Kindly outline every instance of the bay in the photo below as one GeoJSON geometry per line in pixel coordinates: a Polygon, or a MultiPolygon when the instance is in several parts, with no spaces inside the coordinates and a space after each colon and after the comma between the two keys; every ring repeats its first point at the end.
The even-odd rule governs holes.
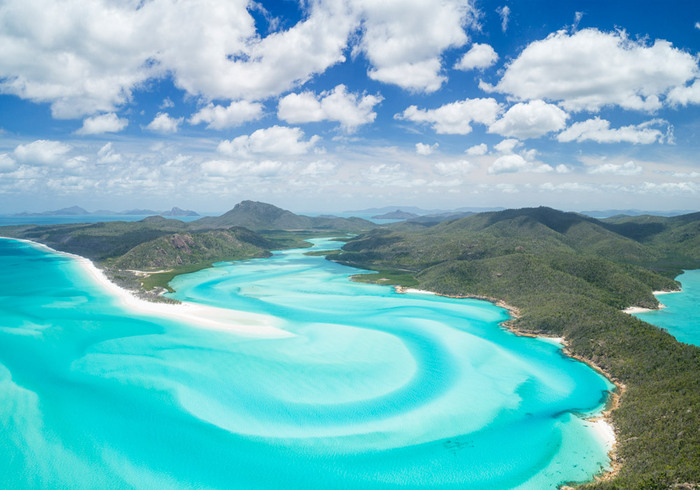
{"type": "Polygon", "coordinates": [[[679,341],[700,346],[700,270],[689,270],[674,278],[681,283],[682,290],[678,292],[658,294],[657,298],[665,306],[660,309],[633,314],[644,321],[665,329],[679,341]]]}
{"type": "MultiPolygon", "coordinates": [[[[272,258],[222,264],[172,281],[178,299],[262,315],[287,334],[274,339],[208,329],[130,310],[95,281],[77,260],[21,242],[0,239],[0,399],[0,477],[12,488],[426,488],[554,488],[564,482],[587,481],[609,465],[606,441],[589,417],[599,414],[611,384],[588,366],[564,356],[556,341],[518,337],[499,326],[509,317],[505,310],[485,301],[446,298],[424,293],[398,294],[390,287],[356,284],[347,278],[360,271],[304,254],[306,249],[277,252],[272,258]]],[[[337,247],[340,242],[316,240],[316,250],[337,247]]]]}

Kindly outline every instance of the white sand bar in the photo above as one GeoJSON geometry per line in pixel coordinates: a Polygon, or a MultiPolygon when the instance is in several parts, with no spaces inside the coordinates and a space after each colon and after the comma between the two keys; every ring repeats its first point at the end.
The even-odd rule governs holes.
{"type": "Polygon", "coordinates": [[[171,319],[195,327],[231,332],[237,335],[264,338],[274,338],[291,337],[293,334],[279,327],[275,318],[271,316],[192,303],[183,302],[179,304],[159,303],[150,302],[137,297],[131,292],[118,286],[109,280],[105,274],[88,259],[74,254],[58,251],[39,243],[21,239],[14,239],[30,244],[35,247],[74,258],[90,276],[97,283],[112,295],[118,298],[121,304],[127,309],[142,315],[171,319]]]}

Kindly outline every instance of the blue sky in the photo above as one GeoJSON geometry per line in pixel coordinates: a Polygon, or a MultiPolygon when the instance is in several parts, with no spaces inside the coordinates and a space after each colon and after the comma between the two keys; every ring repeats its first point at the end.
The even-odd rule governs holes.
{"type": "Polygon", "coordinates": [[[3,212],[36,211],[78,204],[88,209],[168,208],[175,205],[202,211],[224,211],[243,199],[261,200],[297,211],[335,212],[372,206],[405,205],[447,209],[465,206],[551,206],[566,210],[625,209],[700,209],[700,66],[700,3],[693,1],[574,1],[284,0],[253,2],[242,0],[5,0],[0,6],[0,205],[3,212]]]}

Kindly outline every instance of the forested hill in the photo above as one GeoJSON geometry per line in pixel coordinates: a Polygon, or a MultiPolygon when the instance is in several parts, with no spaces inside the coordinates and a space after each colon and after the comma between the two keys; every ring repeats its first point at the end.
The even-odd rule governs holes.
{"type": "Polygon", "coordinates": [[[515,330],[566,338],[571,353],[596,365],[626,388],[612,417],[619,443],[616,455],[621,468],[615,479],[590,485],[596,488],[693,488],[700,480],[700,347],[679,343],[666,332],[619,311],[631,305],[653,307],[658,304],[651,290],[678,289],[673,277],[683,269],[700,268],[700,213],[670,218],[642,217],[601,220],[545,208],[529,208],[480,214],[428,226],[403,223],[370,231],[347,242],[340,254],[329,256],[332,260],[380,272],[357,277],[361,281],[412,286],[444,294],[500,299],[520,310],[520,317],[512,322],[515,330]]]}
{"type": "Polygon", "coordinates": [[[128,288],[139,290],[151,299],[158,299],[157,294],[148,294],[143,289],[161,292],[174,276],[208,267],[215,262],[269,256],[270,250],[308,246],[303,239],[314,236],[344,235],[367,230],[377,225],[358,218],[315,218],[298,215],[269,204],[244,201],[222,216],[199,219],[188,223],[159,216],[152,216],[137,222],[118,221],[87,224],[0,227],[0,236],[23,238],[39,242],[58,250],[73,253],[91,259],[104,269],[113,280],[128,288]]]}
{"type": "Polygon", "coordinates": [[[375,223],[359,218],[320,217],[313,217],[298,215],[270,204],[252,201],[242,201],[231,210],[219,217],[208,217],[191,222],[192,229],[227,228],[233,226],[241,226],[253,230],[307,230],[355,232],[365,231],[375,227],[375,223]]]}

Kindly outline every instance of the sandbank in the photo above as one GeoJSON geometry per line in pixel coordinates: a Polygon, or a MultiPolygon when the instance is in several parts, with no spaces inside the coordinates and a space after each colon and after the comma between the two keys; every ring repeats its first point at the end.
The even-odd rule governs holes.
{"type": "Polygon", "coordinates": [[[280,328],[274,324],[274,318],[264,315],[192,303],[184,302],[177,304],[150,302],[137,297],[130,291],[120,287],[108,279],[106,275],[91,261],[84,257],[69,253],[55,250],[43,244],[24,239],[8,238],[26,243],[40,249],[70,257],[78,262],[86,273],[97,283],[112,296],[116,297],[124,308],[141,315],[171,319],[195,327],[229,332],[238,335],[262,338],[272,338],[291,337],[293,334],[280,328]]]}
{"type": "Polygon", "coordinates": [[[466,295],[462,296],[441,294],[430,291],[400,286],[394,286],[395,291],[402,294],[406,293],[431,294],[456,298],[464,298],[479,299],[489,301],[509,311],[513,319],[503,322],[503,326],[516,335],[536,338],[559,345],[565,355],[584,363],[611,381],[616,387],[615,391],[609,393],[605,408],[597,415],[587,419],[598,438],[608,451],[610,462],[610,467],[594,477],[597,480],[607,480],[613,478],[619,470],[619,464],[616,459],[615,452],[617,441],[613,425],[610,421],[611,411],[618,407],[621,394],[625,390],[625,386],[616,381],[613,377],[593,362],[570,352],[566,339],[562,337],[548,337],[518,330],[513,324],[512,320],[520,316],[520,311],[515,307],[495,298],[476,295],[466,295]]]}

